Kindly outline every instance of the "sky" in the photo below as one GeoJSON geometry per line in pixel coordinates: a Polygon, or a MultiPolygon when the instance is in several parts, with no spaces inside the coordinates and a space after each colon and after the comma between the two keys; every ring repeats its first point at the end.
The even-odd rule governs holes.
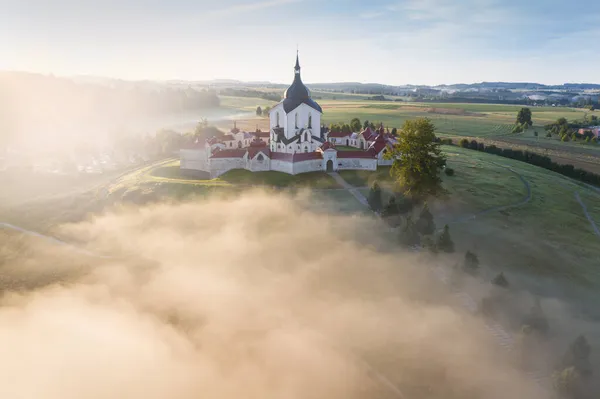
{"type": "Polygon", "coordinates": [[[298,46],[304,82],[373,82],[397,85],[414,84],[470,83],[485,81],[511,81],[553,84],[580,82],[600,83],[600,1],[591,0],[275,0],[0,0],[0,70],[19,70],[64,76],[88,75],[137,80],[143,79],[162,80],[174,79],[191,80],[229,79],[288,83],[292,80],[296,51],[298,46]]]}

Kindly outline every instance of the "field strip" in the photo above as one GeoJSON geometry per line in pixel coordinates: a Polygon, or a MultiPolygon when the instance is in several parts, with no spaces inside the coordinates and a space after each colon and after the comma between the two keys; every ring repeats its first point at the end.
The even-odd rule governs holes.
{"type": "Polygon", "coordinates": [[[3,228],[20,232],[20,233],[42,239],[51,243],[62,246],[74,251],[88,256],[97,258],[108,259],[113,258],[109,256],[100,255],[76,246],[72,244],[65,241],[60,240],[54,237],[46,235],[33,231],[29,230],[4,222],[0,222],[0,228],[3,228]]]}
{"type": "Polygon", "coordinates": [[[600,237],[600,230],[595,223],[595,222],[589,213],[585,204],[581,199],[579,192],[575,191],[574,195],[576,199],[581,206],[583,211],[591,226],[597,236],[600,237]]]}

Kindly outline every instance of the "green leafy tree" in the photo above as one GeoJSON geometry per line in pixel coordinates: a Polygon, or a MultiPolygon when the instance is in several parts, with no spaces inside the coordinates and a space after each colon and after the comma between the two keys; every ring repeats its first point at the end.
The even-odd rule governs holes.
{"type": "Polygon", "coordinates": [[[391,134],[393,137],[397,137],[398,135],[397,128],[394,127],[393,129],[392,127],[391,134]]]}
{"type": "Polygon", "coordinates": [[[268,106],[266,107],[262,110],[262,115],[265,116],[269,116],[269,114],[271,109],[272,108],[268,106]]]}
{"type": "Polygon", "coordinates": [[[506,278],[503,273],[504,272],[502,272],[498,274],[492,281],[493,284],[503,288],[508,288],[509,284],[508,280],[506,278]]]}
{"type": "Polygon", "coordinates": [[[436,141],[435,128],[429,119],[420,118],[405,121],[402,130],[403,134],[399,136],[398,142],[388,154],[394,161],[391,170],[391,174],[394,178],[398,189],[406,196],[418,202],[423,201],[428,197],[446,194],[446,190],[442,186],[441,172],[446,163],[446,159],[442,154],[441,145],[436,141]]]}
{"type": "Polygon", "coordinates": [[[363,129],[367,129],[365,128],[369,127],[370,124],[368,120],[365,120],[363,124],[363,129]]]}
{"type": "Polygon", "coordinates": [[[381,189],[378,183],[374,182],[370,190],[368,198],[368,203],[371,209],[375,212],[380,213],[383,207],[382,198],[382,194],[381,189]]]}
{"type": "Polygon", "coordinates": [[[256,114],[257,116],[261,116],[263,111],[262,110],[262,109],[259,105],[256,109],[256,114]]]}
{"type": "Polygon", "coordinates": [[[460,147],[464,148],[468,148],[470,147],[470,143],[468,139],[461,139],[459,143],[460,147]]]}
{"type": "Polygon", "coordinates": [[[421,211],[418,219],[416,223],[416,228],[418,233],[422,235],[432,235],[435,231],[435,224],[433,218],[433,216],[430,211],[428,207],[427,203],[425,203],[421,211]]]}
{"type": "Polygon", "coordinates": [[[361,130],[362,125],[360,119],[356,118],[353,118],[350,123],[351,131],[354,132],[360,132],[361,130]]]}
{"type": "Polygon", "coordinates": [[[470,251],[466,251],[463,264],[465,269],[470,272],[472,272],[476,271],[479,267],[479,262],[478,258],[476,254],[470,251]]]}
{"type": "Polygon", "coordinates": [[[556,124],[562,127],[568,125],[568,122],[566,118],[562,117],[560,118],[558,118],[556,124]]]}
{"type": "Polygon", "coordinates": [[[532,114],[530,109],[525,107],[520,109],[517,115],[516,122],[518,124],[523,126],[527,125],[528,126],[532,126],[532,114]]]}
{"type": "Polygon", "coordinates": [[[455,249],[454,248],[454,244],[450,235],[449,226],[445,225],[442,233],[438,238],[436,246],[438,250],[444,252],[449,253],[453,253],[455,249]]]}

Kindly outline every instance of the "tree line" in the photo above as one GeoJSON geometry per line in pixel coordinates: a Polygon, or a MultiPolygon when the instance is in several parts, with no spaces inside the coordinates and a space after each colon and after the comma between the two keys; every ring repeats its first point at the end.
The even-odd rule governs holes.
{"type": "MultiPolygon", "coordinates": [[[[509,148],[500,148],[494,145],[487,146],[483,143],[480,143],[475,140],[462,139],[459,143],[460,147],[484,152],[524,162],[547,169],[552,171],[577,180],[600,187],[600,175],[575,167],[570,164],[561,164],[554,162],[547,156],[527,151],[523,151],[509,148]]],[[[451,140],[443,142],[445,144],[452,144],[451,140]]]]}

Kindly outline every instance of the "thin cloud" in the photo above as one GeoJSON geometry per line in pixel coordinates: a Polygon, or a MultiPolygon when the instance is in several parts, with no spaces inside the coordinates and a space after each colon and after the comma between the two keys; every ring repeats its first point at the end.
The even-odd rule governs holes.
{"type": "Polygon", "coordinates": [[[270,8],[277,7],[285,5],[299,2],[301,0],[271,0],[269,1],[256,2],[247,4],[237,4],[224,8],[210,11],[204,15],[212,16],[219,16],[228,15],[236,13],[247,12],[270,8]]]}

